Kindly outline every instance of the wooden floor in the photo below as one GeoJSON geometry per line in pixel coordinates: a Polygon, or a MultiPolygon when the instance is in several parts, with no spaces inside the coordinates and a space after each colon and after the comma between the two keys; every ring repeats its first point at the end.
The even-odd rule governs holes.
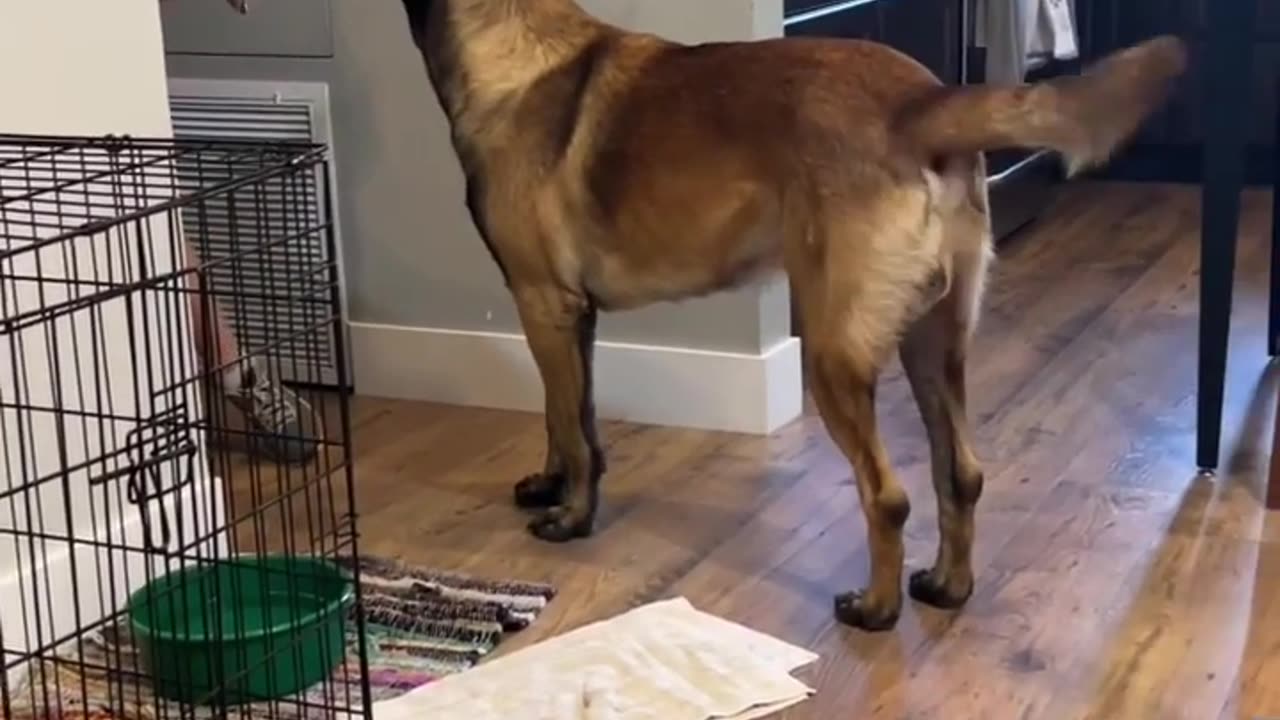
{"type": "MultiPolygon", "coordinates": [[[[543,423],[539,416],[359,399],[355,405],[356,463],[364,550],[471,573],[552,581],[561,594],[533,628],[507,646],[507,650],[656,599],[683,594],[700,607],[816,650],[823,659],[802,675],[819,693],[784,716],[791,719],[1018,718],[1127,720],[1280,717],[1280,520],[1260,510],[1275,386],[1264,353],[1269,194],[1247,197],[1228,394],[1227,460],[1220,478],[1196,478],[1193,460],[1199,200],[1193,189],[1162,186],[1097,185],[1072,188],[1047,218],[1003,249],[971,364],[972,413],[987,471],[987,491],[979,510],[978,589],[967,609],[953,615],[909,603],[897,631],[871,636],[833,623],[830,597],[865,580],[868,554],[849,470],[811,413],[768,439],[616,424],[603,431],[612,463],[598,536],[570,546],[545,546],[523,533],[525,517],[509,504],[511,482],[542,463],[543,423]]],[[[895,366],[881,397],[883,428],[916,507],[908,527],[908,564],[919,567],[931,561],[936,537],[925,440],[905,383],[895,366]]]]}

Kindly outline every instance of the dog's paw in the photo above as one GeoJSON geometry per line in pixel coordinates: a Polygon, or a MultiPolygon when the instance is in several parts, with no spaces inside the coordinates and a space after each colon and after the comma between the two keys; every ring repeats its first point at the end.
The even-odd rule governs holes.
{"type": "Polygon", "coordinates": [[[837,595],[834,600],[834,611],[836,619],[842,623],[869,632],[877,632],[890,630],[896,625],[900,613],[898,608],[878,608],[869,604],[861,591],[853,591],[837,595]]]}
{"type": "Polygon", "coordinates": [[[589,516],[585,518],[576,517],[563,506],[557,506],[534,518],[528,525],[529,532],[534,536],[547,542],[562,543],[576,539],[589,537],[593,530],[593,519],[589,516]]]}
{"type": "Polygon", "coordinates": [[[514,501],[517,507],[524,509],[545,509],[559,505],[562,499],[567,479],[560,473],[550,474],[537,473],[527,476],[514,485],[514,501]]]}
{"type": "Polygon", "coordinates": [[[910,576],[908,587],[909,595],[917,601],[941,609],[951,610],[960,608],[968,601],[973,591],[973,581],[958,587],[956,583],[949,583],[939,579],[939,574],[932,570],[918,570],[910,576]]]}

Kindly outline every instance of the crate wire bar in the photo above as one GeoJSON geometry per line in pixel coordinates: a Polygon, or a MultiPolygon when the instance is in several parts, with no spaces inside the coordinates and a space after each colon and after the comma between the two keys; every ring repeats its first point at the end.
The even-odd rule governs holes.
{"type": "Polygon", "coordinates": [[[337,387],[348,387],[326,148],[306,144],[95,137],[78,138],[0,135],[0,659],[0,711],[8,718],[358,718],[371,716],[358,557],[348,398],[321,382],[335,373],[315,355],[286,349],[334,342],[337,387]],[[179,693],[161,692],[133,634],[139,598],[150,613],[178,617],[179,640],[191,641],[200,627],[219,651],[234,656],[256,613],[289,630],[303,621],[296,613],[273,619],[269,591],[305,608],[318,581],[297,568],[317,566],[265,561],[282,557],[325,561],[346,574],[354,598],[341,609],[341,638],[320,638],[343,648],[340,663],[309,687],[282,695],[245,693],[251,675],[277,688],[276,676],[299,672],[308,659],[299,633],[271,643],[262,658],[178,670],[179,693]],[[247,369],[286,379],[306,417],[293,436],[267,430],[230,402],[247,369]],[[250,307],[280,322],[238,340],[230,357],[218,340],[219,317],[234,328],[250,307]],[[209,601],[196,611],[179,603],[193,587],[161,581],[193,568],[209,601]],[[266,443],[293,443],[313,450],[300,458],[272,459],[258,451],[266,443]],[[256,571],[257,598],[227,568],[256,571]],[[269,262],[273,273],[253,271],[269,262]]]}

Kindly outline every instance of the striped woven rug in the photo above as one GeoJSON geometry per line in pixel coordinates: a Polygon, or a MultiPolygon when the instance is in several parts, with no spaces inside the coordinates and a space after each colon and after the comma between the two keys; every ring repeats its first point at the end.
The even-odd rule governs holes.
{"type": "MultiPolygon", "coordinates": [[[[467,670],[493,651],[507,634],[526,628],[556,594],[549,585],[516,581],[494,581],[435,571],[376,557],[360,557],[360,571],[366,623],[370,689],[373,702],[394,698],[438,678],[467,670]]],[[[129,720],[222,717],[218,709],[183,706],[154,697],[149,687],[136,680],[139,665],[126,622],[92,633],[82,645],[69,647],[57,662],[50,660],[32,668],[25,682],[12,690],[20,705],[14,709],[14,719],[51,717],[54,713],[33,711],[31,705],[45,705],[51,700],[42,689],[59,689],[62,719],[92,715],[129,720]],[[27,696],[32,704],[22,708],[27,696]]],[[[362,704],[355,622],[350,625],[347,661],[335,671],[330,682],[323,683],[292,699],[235,708],[236,718],[304,719],[341,716],[340,706],[358,712],[362,704]]],[[[339,558],[336,562],[349,569],[355,564],[353,558],[339,558]]]]}
{"type": "MultiPolygon", "coordinates": [[[[506,634],[526,628],[554,596],[554,589],[547,585],[516,581],[492,581],[410,567],[379,558],[361,557],[361,572],[369,653],[370,679],[375,701],[394,696],[424,684],[437,677],[467,670],[492,651],[506,634]]],[[[352,561],[345,559],[341,562],[349,567],[352,561]]]]}

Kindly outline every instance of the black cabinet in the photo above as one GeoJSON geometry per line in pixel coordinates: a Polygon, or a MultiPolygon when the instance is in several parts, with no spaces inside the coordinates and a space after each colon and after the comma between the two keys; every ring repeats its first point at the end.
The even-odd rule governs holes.
{"type": "Polygon", "coordinates": [[[784,5],[784,11],[787,16],[793,16],[799,13],[817,8],[839,4],[831,0],[785,0],[784,5]]]}
{"type": "MultiPolygon", "coordinates": [[[[1097,59],[1113,51],[1160,34],[1175,34],[1187,40],[1193,59],[1179,89],[1166,108],[1145,125],[1132,146],[1112,164],[1105,174],[1126,179],[1199,182],[1201,177],[1206,79],[1203,75],[1207,9],[1213,2],[1253,2],[1248,0],[1077,0],[1081,25],[1082,51],[1088,59],[1097,59]]],[[[1277,89],[1280,85],[1280,1],[1264,0],[1254,3],[1254,21],[1240,42],[1249,44],[1253,59],[1247,139],[1249,146],[1246,175],[1252,183],[1270,184],[1274,180],[1275,132],[1273,121],[1277,112],[1277,89]]]]}
{"type": "Polygon", "coordinates": [[[826,0],[790,0],[786,3],[787,17],[784,30],[788,36],[822,36],[866,39],[884,43],[904,52],[925,65],[947,83],[961,82],[962,3],[958,0],[856,0],[841,2],[826,0]]]}

